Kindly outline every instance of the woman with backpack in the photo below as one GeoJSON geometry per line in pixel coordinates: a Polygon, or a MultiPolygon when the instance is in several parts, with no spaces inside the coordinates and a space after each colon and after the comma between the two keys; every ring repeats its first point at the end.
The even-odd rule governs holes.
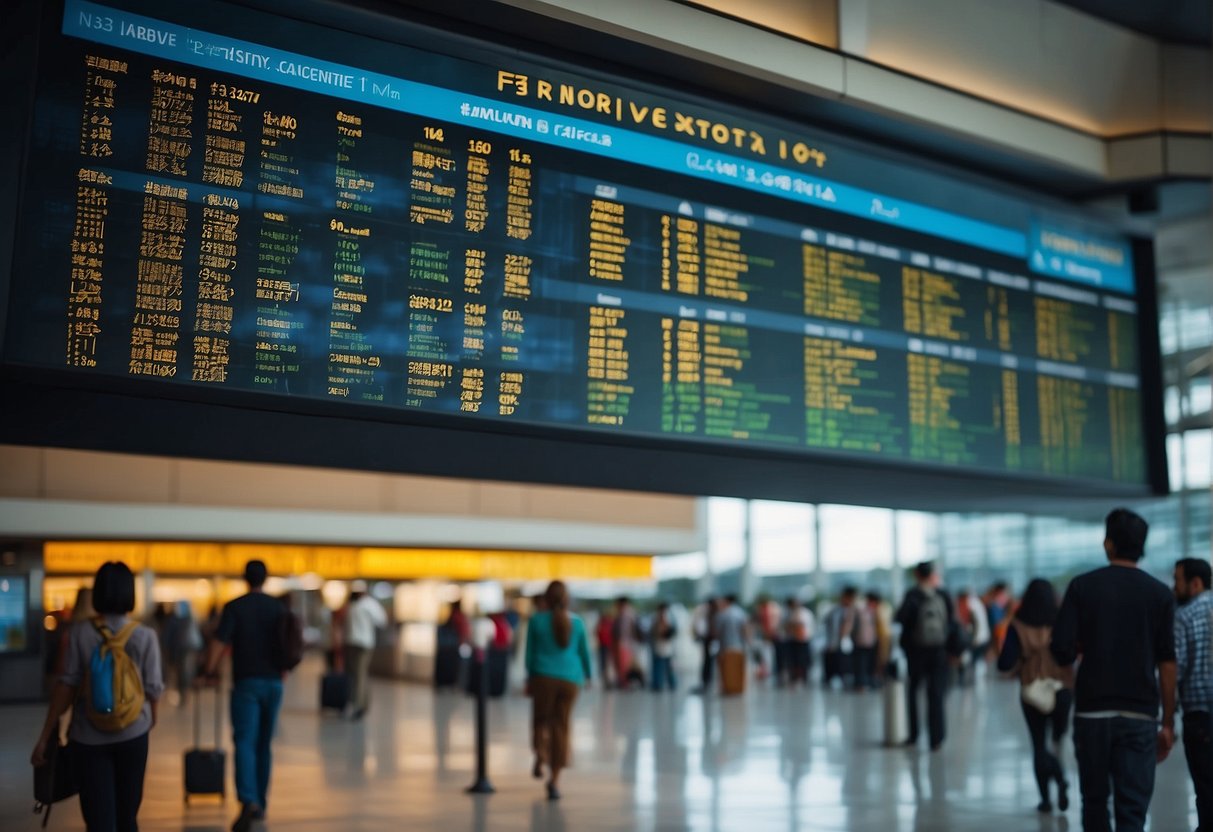
{"type": "Polygon", "coordinates": [[[1048,581],[1038,578],[1030,581],[1019,606],[1008,626],[1007,633],[998,661],[998,670],[1016,674],[1021,681],[1021,704],[1033,746],[1035,775],[1041,797],[1037,810],[1043,813],[1052,811],[1049,784],[1056,781],[1058,796],[1057,806],[1062,811],[1069,809],[1068,784],[1059,756],[1048,749],[1047,734],[1051,734],[1054,748],[1058,750],[1068,727],[1074,681],[1073,668],[1063,668],[1056,663],[1050,651],[1052,628],[1058,613],[1058,605],[1054,589],[1048,581]]]}
{"type": "Polygon", "coordinates": [[[30,759],[35,768],[47,763],[49,743],[59,744],[60,717],[71,707],[72,716],[68,734],[75,769],[79,778],[81,810],[88,830],[137,831],[137,815],[141,801],[148,751],[148,735],[157,718],[158,701],[164,689],[159,644],[155,632],[128,617],[135,604],[135,583],[132,571],[122,562],[105,562],[94,577],[92,602],[97,615],[89,625],[72,628],[63,671],[52,692],[46,720],[30,759]]]}

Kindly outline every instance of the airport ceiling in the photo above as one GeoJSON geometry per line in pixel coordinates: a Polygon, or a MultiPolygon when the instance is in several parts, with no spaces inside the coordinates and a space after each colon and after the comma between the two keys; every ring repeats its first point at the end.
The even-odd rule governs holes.
{"type": "Polygon", "coordinates": [[[1154,38],[1168,42],[1208,47],[1213,43],[1213,4],[1208,0],[1055,0],[1061,4],[1154,38]]]}

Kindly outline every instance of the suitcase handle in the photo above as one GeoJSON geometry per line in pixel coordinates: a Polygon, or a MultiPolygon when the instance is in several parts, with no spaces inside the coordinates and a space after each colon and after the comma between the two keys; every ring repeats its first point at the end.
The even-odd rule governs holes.
{"type": "Polygon", "coordinates": [[[215,699],[214,718],[214,742],[213,747],[218,750],[221,746],[222,718],[222,675],[216,677],[216,683],[212,686],[205,686],[195,689],[194,694],[193,722],[194,748],[201,748],[201,702],[204,690],[209,687],[213,690],[215,699]]]}

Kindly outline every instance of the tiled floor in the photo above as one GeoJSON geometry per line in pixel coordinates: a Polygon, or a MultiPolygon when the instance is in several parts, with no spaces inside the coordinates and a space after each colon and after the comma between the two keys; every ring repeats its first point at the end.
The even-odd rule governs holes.
{"type": "MultiPolygon", "coordinates": [[[[953,692],[948,699],[950,739],[940,754],[883,749],[880,694],[754,689],[742,700],[676,695],[584,693],[575,710],[575,766],[562,778],[563,801],[550,804],[529,774],[528,703],[519,697],[491,703],[490,772],[496,795],[472,798],[463,793],[474,772],[473,703],[460,694],[434,695],[427,687],[383,682],[375,684],[373,707],[365,723],[349,723],[316,714],[317,679],[314,669],[297,673],[289,685],[277,742],[268,829],[278,830],[460,830],[677,830],[947,832],[1080,830],[1077,790],[1069,814],[1038,816],[1027,737],[1013,684],[993,680],[953,692]]],[[[191,738],[190,710],[169,707],[153,736],[141,825],[142,830],[226,831],[237,804],[203,799],[186,808],[182,795],[181,753],[191,738]]],[[[33,706],[0,707],[0,830],[34,829],[28,755],[44,712],[33,706]]],[[[1158,771],[1150,828],[1154,832],[1183,832],[1195,826],[1190,786],[1180,747],[1158,771]]],[[[51,829],[84,828],[73,800],[55,809],[51,829]]],[[[1077,780],[1068,740],[1064,758],[1072,780],[1077,780]]]]}

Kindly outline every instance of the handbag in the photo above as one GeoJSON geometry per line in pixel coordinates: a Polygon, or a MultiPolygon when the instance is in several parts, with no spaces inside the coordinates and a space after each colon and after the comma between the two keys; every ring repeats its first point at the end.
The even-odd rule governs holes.
{"type": "Polygon", "coordinates": [[[1059,680],[1047,677],[1040,677],[1021,687],[1021,699],[1042,714],[1051,714],[1056,706],[1056,694],[1063,686],[1059,680]]]}
{"type": "Polygon", "coordinates": [[[48,824],[53,804],[77,795],[79,791],[79,785],[74,763],[72,746],[61,743],[56,735],[47,745],[45,764],[34,769],[34,796],[35,800],[34,813],[43,815],[41,826],[45,828],[48,824]]]}

